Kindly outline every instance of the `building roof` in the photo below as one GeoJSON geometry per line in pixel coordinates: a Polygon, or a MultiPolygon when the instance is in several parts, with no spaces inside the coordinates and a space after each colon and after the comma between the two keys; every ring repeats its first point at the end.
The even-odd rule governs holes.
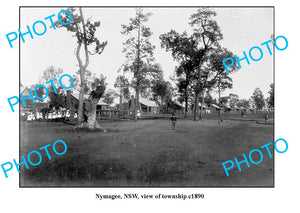
{"type": "Polygon", "coordinates": [[[184,103],[180,103],[176,101],[172,101],[174,105],[175,105],[179,108],[184,108],[184,106],[185,108],[184,103]]]}
{"type": "Polygon", "coordinates": [[[110,104],[105,103],[103,98],[100,98],[100,99],[97,104],[97,105],[108,106],[110,104]]]}
{"type": "Polygon", "coordinates": [[[147,106],[152,107],[159,107],[156,103],[156,102],[149,100],[145,98],[140,97],[139,100],[140,103],[147,106]]]}
{"type": "Polygon", "coordinates": [[[214,108],[220,109],[220,107],[214,104],[211,104],[211,106],[216,107],[214,108]]]}
{"type": "MultiPolygon", "coordinates": [[[[100,99],[97,104],[97,105],[108,106],[108,104],[103,101],[104,99],[105,98],[100,98],[100,99]]],[[[71,93],[72,96],[78,100],[79,100],[79,92],[75,91],[72,92],[74,93],[71,93]]],[[[85,94],[84,95],[84,99],[88,99],[89,95],[85,94]]]]}
{"type": "Polygon", "coordinates": [[[185,102],[180,103],[179,101],[174,98],[173,97],[171,101],[176,105],[183,108],[185,107],[185,102]]]}
{"type": "MultiPolygon", "coordinates": [[[[79,99],[79,92],[75,91],[74,91],[70,94],[77,99],[78,101],[79,99]]],[[[89,95],[85,94],[84,95],[84,99],[88,99],[89,95]]]]}
{"type": "Polygon", "coordinates": [[[115,107],[119,104],[112,102],[114,103],[112,103],[108,106],[112,107],[115,107]]]}

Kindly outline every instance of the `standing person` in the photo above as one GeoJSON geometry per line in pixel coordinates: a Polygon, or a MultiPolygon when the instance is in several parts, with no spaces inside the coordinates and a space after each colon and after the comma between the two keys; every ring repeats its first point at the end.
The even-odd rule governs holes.
{"type": "Polygon", "coordinates": [[[268,122],[269,116],[266,112],[265,117],[265,122],[268,122]]]}
{"type": "Polygon", "coordinates": [[[170,117],[172,124],[172,130],[176,129],[175,128],[175,125],[177,121],[177,119],[175,115],[175,112],[173,112],[171,118],[170,117]]]}

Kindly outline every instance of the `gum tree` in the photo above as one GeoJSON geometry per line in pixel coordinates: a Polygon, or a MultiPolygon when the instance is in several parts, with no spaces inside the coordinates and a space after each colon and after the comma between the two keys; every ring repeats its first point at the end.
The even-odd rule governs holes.
{"type": "Polygon", "coordinates": [[[173,58],[178,62],[179,62],[179,66],[175,68],[175,73],[177,77],[177,83],[178,91],[181,95],[185,103],[185,117],[187,117],[188,105],[189,96],[191,88],[191,83],[195,70],[196,65],[197,67],[198,62],[201,57],[201,53],[197,51],[197,42],[192,36],[188,36],[187,32],[179,33],[173,30],[170,31],[170,32],[160,35],[161,47],[166,49],[166,50],[171,52],[173,58]]]}
{"type": "MultiPolygon", "coordinates": [[[[218,97],[219,102],[219,106],[221,109],[221,93],[227,89],[228,88],[232,88],[232,80],[230,76],[230,74],[238,70],[239,68],[236,62],[228,69],[229,71],[229,75],[225,70],[225,68],[222,62],[223,59],[229,57],[233,57],[233,53],[228,50],[229,49],[223,48],[219,48],[211,51],[210,52],[207,57],[207,66],[208,66],[206,79],[203,82],[203,88],[202,92],[203,92],[202,96],[203,96],[205,88],[211,89],[212,88],[217,88],[219,99],[218,97]]],[[[219,118],[222,123],[223,120],[221,116],[221,110],[219,110],[219,118]]],[[[202,114],[201,107],[200,109],[200,113],[199,118],[201,119],[202,114]]],[[[203,103],[203,98],[202,100],[202,105],[203,103]]]]}
{"type": "Polygon", "coordinates": [[[130,21],[128,25],[122,25],[122,29],[121,33],[129,38],[123,43],[123,51],[125,54],[126,60],[121,69],[125,72],[129,72],[133,73],[133,79],[131,83],[132,86],[135,90],[134,118],[135,121],[137,121],[137,109],[139,105],[139,98],[141,90],[149,83],[148,78],[149,72],[152,72],[149,68],[154,61],[153,52],[155,47],[151,44],[149,40],[152,33],[150,30],[150,28],[145,25],[148,21],[152,13],[147,13],[145,14],[141,8],[138,8],[134,18],[130,18],[130,21]]]}
{"type": "MultiPolygon", "coordinates": [[[[50,100],[50,108],[54,108],[53,107],[57,110],[61,107],[65,107],[66,106],[65,102],[66,92],[58,83],[58,81],[52,82],[54,83],[56,90],[55,92],[52,85],[51,87],[51,84],[47,86],[48,92],[48,96],[50,100]]],[[[54,79],[59,79],[62,74],[63,74],[63,70],[60,68],[55,68],[54,66],[50,66],[45,70],[44,70],[41,78],[43,79],[45,83],[50,81],[54,79]]],[[[43,96],[38,96],[41,97],[43,96]]]]}
{"type": "Polygon", "coordinates": [[[119,89],[120,93],[119,94],[119,115],[121,115],[123,110],[123,97],[129,96],[125,94],[129,92],[129,86],[130,84],[128,79],[123,75],[118,75],[115,81],[114,87],[119,89]]]}
{"type": "Polygon", "coordinates": [[[231,93],[228,95],[229,99],[229,105],[231,108],[235,107],[239,100],[239,96],[236,94],[231,93]]]}
{"type": "Polygon", "coordinates": [[[204,89],[204,82],[208,75],[203,67],[208,52],[215,48],[219,48],[219,41],[223,39],[223,36],[217,22],[213,18],[216,14],[216,12],[208,8],[199,8],[197,12],[191,15],[190,20],[190,24],[193,30],[192,35],[188,36],[186,32],[179,34],[173,30],[160,36],[162,47],[166,48],[167,51],[171,51],[174,58],[176,60],[180,63],[180,67],[176,71],[178,77],[184,73],[186,79],[179,84],[184,86],[186,107],[187,111],[187,104],[188,100],[187,93],[189,87],[191,87],[194,95],[194,120],[196,120],[199,98],[199,94],[201,94],[204,89]]]}
{"type": "MultiPolygon", "coordinates": [[[[207,87],[211,87],[211,81],[209,84],[208,79],[210,75],[210,70],[203,67],[210,51],[220,48],[219,41],[223,39],[223,35],[219,26],[213,18],[217,15],[216,12],[208,8],[199,8],[197,12],[191,15],[190,20],[190,24],[193,29],[193,35],[197,43],[197,48],[199,53],[201,53],[201,57],[197,63],[196,71],[194,77],[195,81],[194,86],[194,93],[195,97],[194,106],[194,120],[196,120],[196,116],[198,107],[199,99],[199,95],[201,96],[202,104],[203,104],[204,97],[205,91],[207,87]]],[[[202,107],[200,107],[200,114],[199,118],[202,119],[202,107]]]]}
{"type": "Polygon", "coordinates": [[[256,107],[256,111],[262,110],[265,105],[264,97],[262,91],[258,88],[257,87],[254,91],[252,96],[251,97],[254,102],[254,103],[256,107]]]}
{"type": "MultiPolygon", "coordinates": [[[[80,80],[80,88],[78,110],[78,114],[77,127],[86,127],[92,129],[99,128],[99,125],[96,120],[96,111],[95,109],[98,102],[105,90],[105,85],[101,85],[101,80],[95,82],[95,88],[91,91],[87,100],[84,108],[84,94],[86,90],[86,83],[85,76],[90,60],[90,55],[101,54],[108,42],[100,42],[95,34],[96,30],[100,27],[100,21],[92,22],[90,18],[86,20],[83,15],[82,8],[80,7],[77,9],[71,7],[67,9],[72,14],[72,20],[70,24],[64,25],[58,22],[59,21],[55,22],[55,26],[59,28],[64,28],[68,31],[70,31],[77,40],[77,46],[75,52],[77,61],[78,61],[80,80]],[[84,56],[84,61],[80,54],[83,49],[84,56]],[[87,116],[87,119],[83,120],[84,115],[87,116]]],[[[63,23],[68,23],[70,18],[63,13],[62,13],[60,18],[63,23]]]]}

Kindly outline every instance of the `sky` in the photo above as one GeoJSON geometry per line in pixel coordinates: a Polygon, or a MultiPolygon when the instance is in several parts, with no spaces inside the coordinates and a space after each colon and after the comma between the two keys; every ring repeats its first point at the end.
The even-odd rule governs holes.
{"type": "MultiPolygon", "coordinates": [[[[259,61],[255,62],[250,59],[250,66],[245,61],[241,61],[242,68],[237,72],[229,75],[233,78],[233,89],[227,89],[222,95],[227,95],[230,93],[238,94],[240,98],[250,98],[255,88],[259,87],[267,98],[270,88],[270,84],[273,83],[273,58],[274,54],[271,56],[265,47],[261,46],[261,43],[270,40],[273,30],[273,8],[235,8],[226,7],[228,8],[213,8],[217,14],[215,18],[223,33],[224,39],[220,42],[221,46],[228,49],[238,56],[243,56],[243,50],[248,54],[251,47],[258,46],[263,50],[263,58],[259,61]]],[[[42,72],[52,65],[57,68],[62,68],[64,72],[71,75],[78,71],[78,65],[74,51],[77,45],[76,38],[72,37],[72,33],[68,32],[64,29],[54,29],[49,27],[51,25],[49,21],[44,21],[48,27],[47,31],[44,35],[40,36],[33,34],[34,39],[31,39],[29,35],[25,35],[25,43],[21,43],[21,68],[20,72],[21,76],[21,83],[26,86],[38,83],[41,79],[42,72]]],[[[108,88],[113,88],[116,77],[119,73],[118,70],[125,61],[124,53],[122,53],[123,43],[127,38],[120,33],[121,29],[121,24],[129,24],[129,18],[134,17],[135,12],[134,8],[83,8],[83,13],[85,18],[91,18],[96,21],[100,20],[101,24],[96,33],[97,37],[102,41],[107,41],[108,43],[101,55],[95,55],[90,57],[90,63],[87,69],[97,74],[102,74],[107,77],[108,88]]],[[[188,24],[190,15],[196,12],[197,8],[144,8],[144,12],[150,12],[153,14],[150,18],[147,24],[150,28],[153,34],[150,40],[156,47],[154,51],[155,60],[161,65],[166,80],[173,76],[175,67],[178,63],[172,58],[171,53],[161,48],[159,37],[161,34],[169,32],[172,29],[180,33],[184,31],[191,32],[191,26],[188,24]]],[[[20,28],[21,32],[26,32],[26,25],[32,26],[35,21],[42,20],[49,15],[56,14],[53,20],[57,21],[57,14],[61,8],[21,8],[21,13],[20,17],[21,21],[20,28]]],[[[252,56],[257,57],[255,51],[252,56]]],[[[37,31],[43,31],[37,27],[37,31]]]]}

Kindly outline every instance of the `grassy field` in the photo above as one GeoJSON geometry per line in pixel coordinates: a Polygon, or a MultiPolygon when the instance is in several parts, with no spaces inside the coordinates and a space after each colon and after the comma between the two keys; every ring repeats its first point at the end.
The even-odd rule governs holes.
{"type": "MultiPolygon", "coordinates": [[[[243,163],[241,173],[236,166],[228,172],[231,176],[227,177],[222,166],[222,161],[233,160],[236,156],[240,161],[243,153],[247,155],[253,149],[274,141],[273,135],[274,127],[272,123],[262,124],[249,120],[230,119],[218,124],[218,120],[208,119],[198,123],[190,120],[178,119],[175,131],[171,130],[171,124],[169,120],[163,119],[147,119],[136,122],[130,121],[100,121],[100,124],[108,131],[104,132],[78,132],[74,130],[74,126],[59,122],[21,122],[21,152],[25,157],[30,152],[60,139],[67,143],[68,149],[64,155],[59,156],[54,153],[50,146],[49,150],[52,160],[48,159],[46,153],[42,150],[43,162],[34,168],[31,164],[29,170],[25,169],[24,165],[21,166],[20,181],[20,186],[198,186],[202,187],[209,186],[273,186],[273,159],[269,158],[266,149],[262,150],[264,157],[262,164],[253,165],[249,168],[243,163]]],[[[37,162],[38,160],[32,154],[32,161],[37,162]]],[[[258,157],[253,155],[254,161],[258,157]]]]}

